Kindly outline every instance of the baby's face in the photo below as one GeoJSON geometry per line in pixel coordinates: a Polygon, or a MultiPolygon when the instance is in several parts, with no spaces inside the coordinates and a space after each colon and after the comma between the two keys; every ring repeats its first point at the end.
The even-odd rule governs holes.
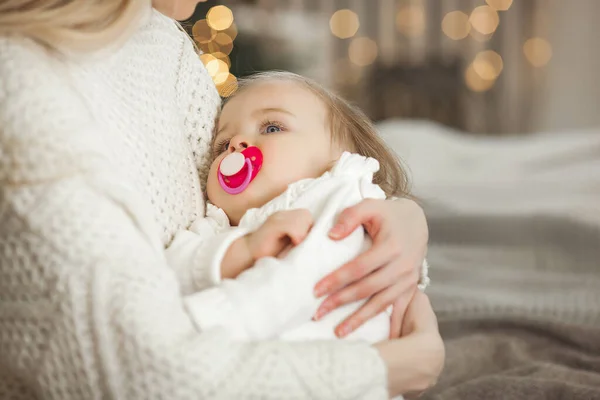
{"type": "Polygon", "coordinates": [[[237,95],[224,106],[219,119],[213,149],[215,158],[211,165],[207,185],[207,193],[210,201],[225,211],[233,225],[237,225],[246,210],[261,206],[285,191],[288,185],[302,179],[318,177],[328,170],[342,152],[332,144],[330,131],[327,122],[327,109],[319,98],[309,90],[294,82],[282,81],[272,81],[252,85],[237,95]],[[259,172],[244,191],[238,194],[228,194],[219,184],[217,171],[223,158],[232,153],[239,152],[250,146],[258,147],[263,155],[263,163],[259,172]]]}

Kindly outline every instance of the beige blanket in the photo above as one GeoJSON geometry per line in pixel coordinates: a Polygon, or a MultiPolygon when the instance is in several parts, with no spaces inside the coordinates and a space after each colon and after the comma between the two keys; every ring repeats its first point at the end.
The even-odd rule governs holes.
{"type": "Polygon", "coordinates": [[[514,320],[462,321],[457,319],[443,321],[441,325],[447,348],[447,361],[446,368],[437,385],[424,395],[424,399],[465,400],[524,399],[528,400],[577,399],[600,399],[600,328],[568,324],[514,320]]]}
{"type": "Polygon", "coordinates": [[[424,398],[451,400],[524,399],[600,399],[600,130],[497,137],[464,134],[427,122],[392,120],[380,125],[379,129],[387,141],[409,166],[414,185],[414,192],[425,204],[431,231],[429,258],[433,283],[429,292],[440,321],[440,327],[447,346],[447,366],[438,384],[424,398]]]}
{"type": "Polygon", "coordinates": [[[423,396],[427,399],[461,400],[516,399],[600,399],[600,227],[573,218],[544,215],[490,217],[481,215],[455,215],[430,209],[431,244],[429,256],[433,285],[429,293],[439,318],[441,331],[447,347],[447,363],[438,385],[423,396]]]}

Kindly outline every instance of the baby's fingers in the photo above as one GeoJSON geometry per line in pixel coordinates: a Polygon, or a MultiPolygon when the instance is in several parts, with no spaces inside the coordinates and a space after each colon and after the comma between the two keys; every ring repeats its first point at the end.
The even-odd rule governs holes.
{"type": "Polygon", "coordinates": [[[269,232],[266,236],[270,237],[270,240],[288,238],[293,245],[297,245],[305,239],[313,224],[313,219],[311,213],[306,209],[296,209],[292,210],[278,212],[269,217],[265,223],[264,228],[269,232]]]}
{"type": "Polygon", "coordinates": [[[292,210],[288,216],[289,220],[287,227],[287,234],[290,239],[291,243],[295,246],[301,243],[307,236],[313,224],[313,219],[311,214],[309,210],[303,209],[296,210],[292,210]]]}

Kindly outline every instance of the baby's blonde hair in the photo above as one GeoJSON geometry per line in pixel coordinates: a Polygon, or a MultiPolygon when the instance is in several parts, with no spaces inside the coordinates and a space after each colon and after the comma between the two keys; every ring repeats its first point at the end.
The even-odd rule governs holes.
{"type": "Polygon", "coordinates": [[[360,109],[311,79],[290,72],[280,71],[270,71],[257,73],[239,80],[236,92],[224,101],[224,105],[229,100],[250,86],[275,80],[293,82],[305,87],[321,99],[329,111],[329,127],[332,133],[332,139],[345,150],[378,160],[380,164],[380,170],[374,175],[374,183],[379,185],[388,197],[409,197],[409,184],[407,176],[398,157],[385,143],[378,133],[372,122],[360,109]]]}
{"type": "Polygon", "coordinates": [[[0,36],[19,36],[29,38],[49,48],[79,52],[96,50],[112,44],[123,38],[137,26],[140,20],[151,8],[151,0],[0,0],[0,36]]]}

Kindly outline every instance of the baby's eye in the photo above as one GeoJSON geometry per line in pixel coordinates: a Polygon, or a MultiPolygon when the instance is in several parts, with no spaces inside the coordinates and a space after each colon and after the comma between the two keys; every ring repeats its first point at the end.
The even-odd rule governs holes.
{"type": "Polygon", "coordinates": [[[218,155],[228,150],[230,144],[230,140],[222,140],[215,145],[214,150],[215,155],[218,155]]]}
{"type": "Polygon", "coordinates": [[[265,131],[267,133],[273,133],[281,131],[281,129],[280,127],[276,125],[270,124],[271,125],[267,125],[265,131]]]}
{"type": "Polygon", "coordinates": [[[226,140],[222,142],[221,147],[221,151],[223,152],[228,150],[230,146],[230,140],[226,140]]]}

